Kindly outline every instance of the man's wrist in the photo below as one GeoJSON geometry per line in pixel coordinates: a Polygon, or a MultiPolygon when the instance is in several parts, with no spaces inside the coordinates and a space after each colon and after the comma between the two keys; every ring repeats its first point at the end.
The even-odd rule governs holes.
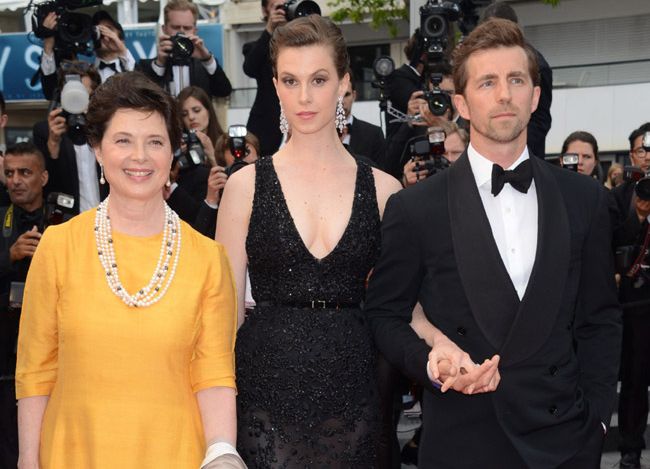
{"type": "Polygon", "coordinates": [[[209,52],[207,57],[200,59],[201,62],[205,64],[208,64],[213,60],[214,56],[211,52],[207,51],[209,52]]]}

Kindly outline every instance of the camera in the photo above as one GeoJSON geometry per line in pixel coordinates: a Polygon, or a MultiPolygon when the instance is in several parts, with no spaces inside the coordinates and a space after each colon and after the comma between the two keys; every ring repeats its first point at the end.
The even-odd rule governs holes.
{"type": "Polygon", "coordinates": [[[624,168],[623,177],[625,181],[633,183],[636,196],[640,199],[646,201],[650,201],[650,177],[641,169],[635,166],[625,166],[624,168]]]}
{"type": "Polygon", "coordinates": [[[68,194],[58,192],[54,192],[47,195],[44,214],[44,229],[48,226],[60,224],[70,219],[75,215],[73,210],[75,202],[74,197],[68,194]]]}
{"type": "Polygon", "coordinates": [[[313,14],[321,15],[321,10],[318,4],[311,0],[289,0],[279,7],[285,10],[285,15],[287,22],[297,18],[306,16],[313,14]]]}
{"type": "Polygon", "coordinates": [[[249,164],[243,159],[251,153],[246,144],[246,137],[248,133],[246,126],[242,125],[231,125],[228,130],[229,144],[229,149],[235,160],[233,164],[230,167],[226,168],[226,174],[229,176],[240,169],[249,164]]]}
{"type": "Polygon", "coordinates": [[[427,170],[429,175],[433,175],[449,167],[450,163],[444,156],[445,149],[444,142],[446,136],[444,131],[440,128],[436,128],[431,130],[427,136],[420,136],[410,139],[406,147],[407,157],[416,162],[415,168],[415,172],[427,170]]]}
{"type": "Polygon", "coordinates": [[[179,148],[174,152],[174,164],[178,164],[180,170],[182,171],[200,165],[205,164],[206,160],[206,156],[203,146],[194,130],[190,130],[189,132],[183,132],[182,137],[183,142],[185,145],[185,151],[179,148]]]}
{"type": "Polygon", "coordinates": [[[66,132],[68,136],[75,145],[83,145],[87,143],[86,132],[86,122],[85,113],[87,109],[89,101],[89,95],[87,90],[81,81],[81,77],[76,74],[65,75],[65,83],[58,96],[52,101],[49,111],[61,107],[63,112],[60,115],[66,119],[67,130],[66,132]]]}
{"type": "Polygon", "coordinates": [[[98,28],[94,26],[91,16],[81,13],[77,13],[70,11],[82,8],[101,5],[103,0],[53,0],[34,5],[32,2],[26,9],[33,9],[32,20],[32,29],[37,38],[44,39],[55,35],[55,49],[67,56],[77,54],[92,55],[95,46],[95,42],[99,40],[100,34],[98,28]],[[50,12],[55,12],[58,18],[56,31],[53,31],[43,26],[43,22],[50,12]]]}
{"type": "Polygon", "coordinates": [[[190,38],[179,32],[169,38],[172,43],[172,48],[169,54],[169,60],[172,65],[189,65],[191,61],[191,57],[194,51],[194,45],[190,38]]]}
{"type": "Polygon", "coordinates": [[[571,170],[575,172],[578,172],[579,155],[575,153],[566,153],[561,156],[561,164],[563,168],[571,170]]]}
{"type": "Polygon", "coordinates": [[[440,85],[443,79],[443,75],[440,73],[431,73],[431,82],[433,89],[425,91],[423,97],[428,103],[429,109],[434,116],[444,116],[450,108],[452,110],[452,104],[451,97],[447,92],[440,89],[440,85]]]}
{"type": "Polygon", "coordinates": [[[451,22],[458,20],[460,16],[460,8],[458,3],[450,1],[429,0],[426,4],[420,7],[420,32],[423,49],[427,56],[428,61],[439,60],[443,58],[447,45],[450,32],[451,22]]]}

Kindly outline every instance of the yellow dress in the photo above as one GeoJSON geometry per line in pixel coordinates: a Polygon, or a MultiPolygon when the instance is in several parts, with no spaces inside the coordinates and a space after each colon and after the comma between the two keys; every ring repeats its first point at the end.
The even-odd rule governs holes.
{"type": "MultiPolygon", "coordinates": [[[[40,457],[41,469],[106,469],[150,468],[197,469],[204,455],[205,447],[201,418],[194,392],[214,386],[235,387],[234,366],[234,344],[236,329],[236,293],[224,248],[182,222],[180,259],[170,288],[159,302],[147,307],[129,308],[110,290],[98,257],[94,234],[95,210],[90,210],[62,225],[49,227],[40,242],[28,275],[19,334],[16,391],[18,399],[33,396],[49,396],[42,427],[40,457]]],[[[130,294],[148,283],[158,260],[163,236],[135,237],[113,232],[115,254],[121,282],[130,294]]]]}

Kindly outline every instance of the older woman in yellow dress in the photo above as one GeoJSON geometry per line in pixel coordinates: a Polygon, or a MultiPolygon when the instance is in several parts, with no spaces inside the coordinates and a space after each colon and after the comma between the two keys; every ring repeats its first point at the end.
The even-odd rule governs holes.
{"type": "Polygon", "coordinates": [[[104,182],[110,184],[110,195],[96,209],[77,216],[69,222],[46,230],[33,260],[27,280],[19,338],[16,383],[19,412],[19,468],[170,468],[229,467],[230,460],[244,467],[235,450],[236,424],[233,353],[236,325],[236,296],[228,261],[222,246],[200,235],[182,221],[164,202],[163,191],[169,176],[173,150],[180,142],[180,125],[174,101],[139,73],[126,73],[112,78],[93,94],[87,115],[89,140],[94,149],[104,182]]]}

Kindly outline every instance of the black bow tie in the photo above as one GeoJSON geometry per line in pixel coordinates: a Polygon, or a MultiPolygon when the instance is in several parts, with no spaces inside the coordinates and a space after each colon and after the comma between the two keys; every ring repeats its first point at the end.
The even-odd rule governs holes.
{"type": "Polygon", "coordinates": [[[494,196],[497,196],[501,191],[506,183],[510,183],[513,188],[526,194],[532,182],[533,177],[531,164],[529,159],[521,163],[514,170],[505,170],[500,166],[494,163],[492,170],[492,187],[491,191],[494,196]]]}
{"type": "Polygon", "coordinates": [[[110,68],[111,69],[116,73],[118,73],[117,66],[115,62],[108,63],[103,61],[100,61],[99,65],[99,69],[101,70],[106,68],[110,68]]]}

